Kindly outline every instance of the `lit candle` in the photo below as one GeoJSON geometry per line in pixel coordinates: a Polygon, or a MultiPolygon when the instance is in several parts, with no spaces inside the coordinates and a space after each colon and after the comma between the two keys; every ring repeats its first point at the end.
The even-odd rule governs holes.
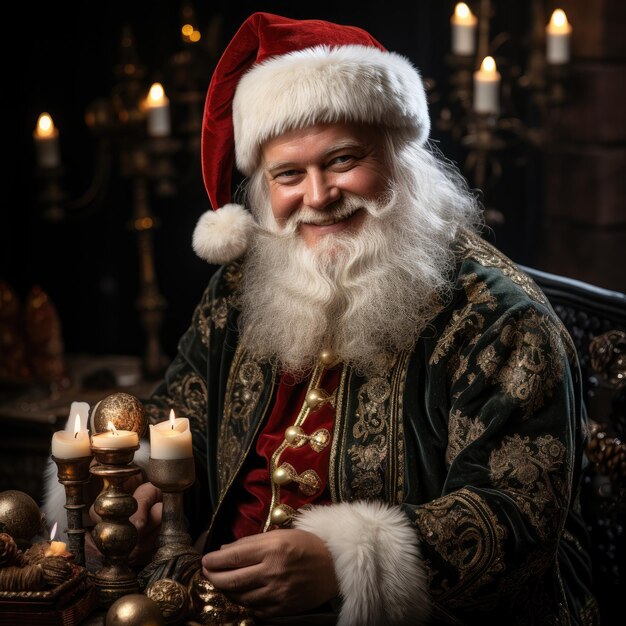
{"type": "Polygon", "coordinates": [[[59,459],[70,459],[91,456],[90,443],[88,434],[86,430],[81,430],[81,418],[78,412],[75,415],[73,433],[66,430],[62,431],[58,431],[53,434],[51,448],[52,455],[59,459]]]}
{"type": "Polygon", "coordinates": [[[568,62],[570,58],[570,37],[572,28],[567,19],[565,12],[560,9],[556,9],[552,14],[550,21],[546,27],[546,57],[549,64],[564,64],[568,62]]]}
{"type": "Polygon", "coordinates": [[[73,555],[67,550],[67,544],[62,541],[53,541],[57,528],[57,522],[55,522],[51,531],[50,538],[50,543],[49,547],[45,550],[44,556],[58,556],[69,557],[73,555]]]}
{"type": "Polygon", "coordinates": [[[34,140],[38,165],[43,168],[50,169],[60,166],[59,131],[55,128],[52,118],[49,114],[44,112],[39,116],[33,136],[34,140]]]}
{"type": "Polygon", "coordinates": [[[176,418],[172,409],[168,420],[155,425],[150,425],[150,457],[154,459],[169,460],[176,459],[189,458],[193,456],[192,439],[189,422],[188,418],[176,418]]]}
{"type": "Polygon", "coordinates": [[[96,448],[119,448],[134,447],[139,444],[139,440],[138,433],[133,431],[121,430],[116,429],[113,423],[110,420],[107,425],[107,431],[99,434],[92,435],[91,442],[92,446],[96,448]]]}
{"type": "Polygon", "coordinates": [[[495,60],[490,55],[484,58],[479,70],[474,73],[474,110],[478,113],[493,113],[497,114],[499,111],[499,97],[500,75],[496,68],[495,60]]]}
{"type": "Polygon", "coordinates": [[[466,3],[460,2],[455,7],[454,13],[451,18],[452,50],[454,54],[466,56],[474,55],[477,20],[466,3]]]}
{"type": "Polygon", "coordinates": [[[151,87],[146,101],[146,105],[148,110],[148,135],[155,137],[169,136],[170,132],[170,119],[169,100],[166,96],[163,88],[160,83],[154,83],[151,87]]]}

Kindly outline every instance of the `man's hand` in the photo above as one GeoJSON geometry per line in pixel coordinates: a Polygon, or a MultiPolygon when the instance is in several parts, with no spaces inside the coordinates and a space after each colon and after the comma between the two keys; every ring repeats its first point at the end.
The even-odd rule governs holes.
{"type": "Polygon", "coordinates": [[[248,608],[256,618],[265,619],[281,615],[293,615],[318,606],[337,595],[338,587],[332,557],[324,542],[312,533],[295,529],[280,529],[261,534],[249,536],[223,546],[219,550],[205,554],[202,560],[203,573],[216,588],[222,591],[235,602],[248,608]]]}
{"type": "Polygon", "coordinates": [[[147,482],[138,486],[133,495],[138,504],[138,509],[128,520],[135,525],[138,532],[138,543],[131,553],[129,559],[131,565],[144,565],[149,562],[154,552],[160,529],[162,516],[162,496],[161,491],[151,483],[147,482]]]}

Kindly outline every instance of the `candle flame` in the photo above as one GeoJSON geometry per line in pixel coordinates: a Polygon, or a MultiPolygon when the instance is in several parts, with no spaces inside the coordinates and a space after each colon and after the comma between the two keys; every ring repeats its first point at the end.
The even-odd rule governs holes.
{"type": "Polygon", "coordinates": [[[165,93],[163,87],[161,83],[155,82],[150,88],[148,96],[148,99],[151,104],[161,104],[165,97],[165,93]]]}
{"type": "Polygon", "coordinates": [[[471,11],[467,4],[463,2],[459,2],[455,7],[455,16],[460,19],[466,19],[472,15],[471,11]]]}
{"type": "Polygon", "coordinates": [[[57,527],[58,523],[56,522],[55,522],[51,530],[50,537],[50,541],[52,541],[53,540],[55,535],[56,535],[57,527]]]}
{"type": "Polygon", "coordinates": [[[52,137],[55,133],[55,127],[53,121],[51,117],[48,113],[44,112],[39,115],[36,128],[36,132],[37,136],[42,138],[47,137],[52,137]]]}
{"type": "Polygon", "coordinates": [[[112,421],[109,420],[107,425],[107,429],[114,435],[118,435],[117,429],[116,428],[112,421]]]}
{"type": "Polygon", "coordinates": [[[171,429],[174,430],[175,426],[175,414],[173,409],[170,410],[169,418],[171,429]]]}
{"type": "Polygon", "coordinates": [[[483,60],[480,67],[481,71],[488,73],[494,73],[496,70],[496,64],[494,58],[490,56],[486,56],[483,60]]]}
{"type": "Polygon", "coordinates": [[[562,28],[568,24],[567,17],[565,13],[562,9],[556,9],[552,14],[550,21],[551,25],[557,28],[562,28]]]}
{"type": "Polygon", "coordinates": [[[74,437],[76,438],[80,430],[81,426],[81,421],[79,413],[77,413],[75,417],[74,426],[74,437]]]}

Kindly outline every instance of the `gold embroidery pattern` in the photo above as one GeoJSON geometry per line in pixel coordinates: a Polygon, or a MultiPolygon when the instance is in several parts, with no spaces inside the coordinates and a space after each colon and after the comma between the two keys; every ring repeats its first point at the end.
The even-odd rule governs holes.
{"type": "Polygon", "coordinates": [[[387,456],[387,443],[384,431],[388,428],[389,412],[387,404],[391,391],[391,387],[387,378],[375,377],[370,380],[359,389],[358,396],[357,420],[353,427],[353,435],[355,439],[362,440],[364,444],[354,444],[349,448],[348,453],[354,464],[356,472],[351,484],[356,498],[362,498],[371,499],[381,495],[383,489],[382,466],[387,456]],[[364,442],[373,437],[370,444],[364,442]]]}
{"type": "Polygon", "coordinates": [[[410,353],[403,352],[396,356],[388,358],[386,362],[387,371],[379,371],[379,375],[368,380],[356,391],[357,405],[354,415],[356,419],[351,428],[352,444],[347,450],[350,461],[349,467],[340,470],[351,499],[369,499],[382,498],[391,503],[402,503],[404,489],[404,449],[402,415],[402,398],[410,353]]]}
{"type": "MultiPolygon", "coordinates": [[[[479,281],[476,274],[470,274],[463,278],[463,285],[467,296],[468,302],[462,309],[453,311],[451,318],[438,341],[429,360],[430,365],[435,365],[446,356],[455,344],[459,344],[462,337],[471,336],[470,343],[475,344],[480,336],[480,331],[484,325],[484,316],[476,309],[481,305],[492,311],[498,306],[496,300],[490,293],[487,286],[483,281],[479,281]]],[[[455,363],[457,372],[454,376],[457,380],[463,374],[458,372],[461,366],[467,367],[467,363],[462,363],[459,355],[450,361],[455,363]]]]}
{"type": "Polygon", "coordinates": [[[228,310],[232,297],[219,297],[212,302],[210,310],[210,319],[215,328],[222,330],[226,327],[228,310]]]}
{"type": "Polygon", "coordinates": [[[197,329],[203,345],[208,348],[210,337],[211,301],[208,288],[205,292],[201,301],[194,311],[192,321],[193,324],[197,329]]]}
{"type": "Polygon", "coordinates": [[[235,293],[239,288],[243,275],[243,267],[242,263],[235,261],[226,266],[224,273],[224,279],[228,288],[231,293],[235,293]]]}
{"type": "Polygon", "coordinates": [[[485,430],[485,425],[477,418],[472,419],[462,414],[460,410],[456,410],[450,416],[448,426],[448,443],[445,455],[445,460],[448,467],[449,467],[460,451],[483,434],[485,430]]]}
{"type": "Polygon", "coordinates": [[[549,318],[534,311],[520,321],[508,324],[501,336],[501,342],[507,347],[513,349],[509,357],[499,370],[496,377],[506,394],[518,400],[526,418],[544,405],[546,397],[550,397],[558,382],[562,380],[564,373],[564,365],[559,356],[562,351],[558,334],[549,318]]]}
{"type": "Polygon", "coordinates": [[[494,486],[507,492],[513,497],[521,511],[528,519],[543,539],[547,539],[557,531],[559,524],[559,510],[564,510],[568,495],[564,480],[566,472],[562,468],[565,461],[566,449],[563,443],[551,435],[547,435],[532,439],[515,434],[504,438],[502,445],[491,453],[489,460],[490,476],[494,486]]]}
{"type": "Polygon", "coordinates": [[[166,394],[154,395],[147,407],[149,423],[157,423],[168,417],[170,409],[174,409],[176,415],[188,417],[192,432],[206,433],[207,390],[206,381],[194,372],[190,372],[180,377],[177,377],[168,383],[166,394]]]}
{"type": "Polygon", "coordinates": [[[494,267],[500,270],[501,272],[524,290],[526,294],[534,300],[546,305],[548,301],[543,293],[529,276],[525,274],[509,259],[498,250],[486,241],[477,235],[467,232],[463,232],[459,238],[459,244],[461,248],[461,253],[463,258],[472,259],[476,261],[484,267],[494,267]]]}
{"type": "Polygon", "coordinates": [[[238,348],[231,367],[225,395],[224,414],[220,427],[218,450],[218,473],[221,494],[229,482],[237,460],[241,453],[241,442],[250,427],[252,415],[259,401],[263,388],[264,378],[260,367],[253,357],[245,352],[242,348],[238,348]]]}
{"type": "Polygon", "coordinates": [[[466,604],[468,595],[474,590],[494,579],[505,570],[503,551],[503,542],[507,535],[507,528],[500,523],[496,515],[479,495],[467,489],[462,489],[417,508],[415,514],[415,522],[425,543],[433,546],[456,571],[455,580],[439,579],[442,575],[436,572],[432,573],[433,584],[431,588],[438,601],[453,607],[459,604],[466,604]]]}

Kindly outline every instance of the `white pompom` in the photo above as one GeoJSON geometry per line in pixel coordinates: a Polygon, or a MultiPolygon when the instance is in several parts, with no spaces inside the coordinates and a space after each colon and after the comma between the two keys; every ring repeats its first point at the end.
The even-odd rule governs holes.
{"type": "Polygon", "coordinates": [[[241,256],[247,249],[250,235],[255,223],[253,217],[242,205],[234,204],[227,204],[216,211],[210,210],[204,213],[199,219],[193,234],[193,249],[199,257],[212,264],[220,265],[234,260],[241,256]]]}

